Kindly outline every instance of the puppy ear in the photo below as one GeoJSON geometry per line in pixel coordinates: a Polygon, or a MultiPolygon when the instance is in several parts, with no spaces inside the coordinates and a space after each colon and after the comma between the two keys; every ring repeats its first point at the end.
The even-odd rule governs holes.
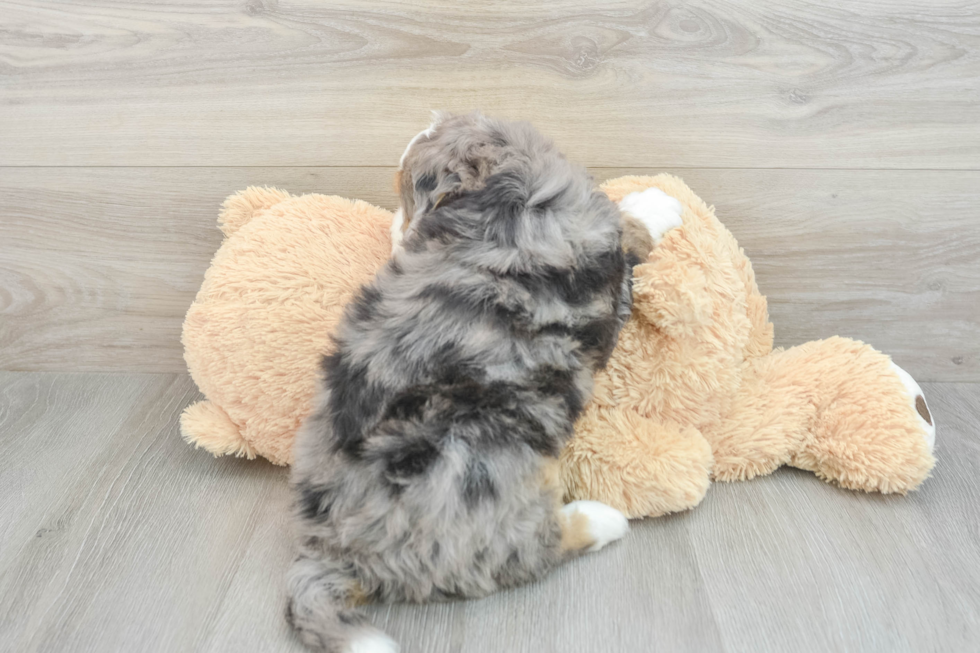
{"type": "Polygon", "coordinates": [[[437,207],[446,197],[458,193],[461,189],[463,183],[459,174],[447,168],[430,172],[426,172],[413,179],[413,198],[414,202],[413,217],[418,217],[437,207]]]}
{"type": "Polygon", "coordinates": [[[507,142],[492,122],[477,113],[458,117],[439,113],[425,138],[420,138],[412,148],[406,165],[412,176],[410,187],[402,187],[411,193],[412,217],[419,217],[437,206],[448,196],[484,188],[489,177],[498,172],[507,159],[507,142]]]}

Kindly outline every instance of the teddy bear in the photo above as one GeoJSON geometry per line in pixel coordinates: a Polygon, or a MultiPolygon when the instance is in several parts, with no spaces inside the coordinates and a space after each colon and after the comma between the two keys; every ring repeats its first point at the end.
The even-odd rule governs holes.
{"type": "MultiPolygon", "coordinates": [[[[656,243],[647,259],[634,268],[634,310],[605,369],[595,377],[594,396],[575,425],[575,434],[561,455],[561,476],[567,500],[600,500],[634,519],[690,509],[703,499],[712,480],[747,480],[790,464],[846,488],[887,493],[914,490],[932,470],[935,424],[917,382],[887,356],[862,343],[839,337],[773,350],[773,326],[747,257],[711,209],[678,178],[666,174],[653,177],[621,177],[600,187],[626,213],[644,214],[656,243]]],[[[186,316],[182,336],[188,369],[207,399],[187,407],[180,420],[184,439],[216,455],[261,456],[276,464],[289,464],[293,436],[312,406],[322,356],[331,349],[330,335],[350,297],[374,275],[390,254],[392,213],[363,202],[316,194],[293,196],[276,189],[250,188],[227,199],[218,220],[225,237],[186,316]]]]}
{"type": "Polygon", "coordinates": [[[845,488],[888,493],[915,490],[934,466],[935,425],[919,385],[887,356],[858,341],[836,337],[775,351],[766,300],[759,291],[750,262],[730,232],[716,218],[713,211],[678,178],[668,175],[653,177],[621,177],[601,186],[614,202],[653,190],[681,202],[682,225],[665,233],[648,258],[634,269],[634,311],[606,368],[596,375],[594,397],[576,425],[575,435],[562,454],[561,472],[567,499],[598,499],[633,517],[654,516],[694,507],[703,498],[710,479],[725,481],[748,480],[789,464],[845,488]]]}

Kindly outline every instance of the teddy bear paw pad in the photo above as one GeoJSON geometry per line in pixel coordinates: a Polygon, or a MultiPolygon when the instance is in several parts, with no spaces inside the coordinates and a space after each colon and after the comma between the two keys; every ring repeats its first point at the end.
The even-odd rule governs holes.
{"type": "Polygon", "coordinates": [[[934,451],[936,429],[933,417],[927,406],[923,391],[911,375],[892,361],[891,366],[905,387],[912,405],[919,419],[930,452],[934,451]]]}

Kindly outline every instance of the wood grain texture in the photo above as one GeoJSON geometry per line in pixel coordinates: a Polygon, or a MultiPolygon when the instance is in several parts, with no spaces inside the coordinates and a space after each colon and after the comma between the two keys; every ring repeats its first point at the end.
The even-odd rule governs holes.
{"type": "MultiPolygon", "coordinates": [[[[277,185],[297,193],[315,191],[361,198],[392,209],[396,203],[389,168],[62,168],[42,169],[4,168],[0,176],[0,370],[179,372],[185,370],[179,338],[181,323],[221,237],[215,225],[219,204],[227,195],[250,184],[277,185]]],[[[688,169],[679,173],[717,212],[749,254],[769,303],[779,345],[790,345],[838,334],[865,340],[887,352],[920,380],[980,381],[980,173],[947,171],[806,171],[688,169]]],[[[660,172],[648,169],[593,169],[597,179],[660,172]]]]}
{"type": "MultiPolygon", "coordinates": [[[[430,605],[373,606],[368,610],[374,622],[402,643],[404,653],[567,653],[675,651],[681,653],[814,651],[918,652],[971,650],[980,639],[980,494],[976,479],[980,458],[975,426],[980,416],[980,384],[925,384],[938,428],[937,469],[921,490],[905,497],[855,493],[834,488],[803,472],[789,469],[747,483],[715,484],[700,507],[688,513],[635,523],[625,541],[566,565],[542,582],[475,601],[430,605]]],[[[177,433],[178,412],[198,395],[184,375],[0,373],[0,651],[71,653],[85,651],[302,651],[282,619],[282,576],[290,560],[286,471],[264,463],[213,458],[182,443],[177,433]]]]}
{"type": "MultiPolygon", "coordinates": [[[[221,465],[180,441],[176,422],[183,407],[199,396],[188,378],[174,375],[0,375],[0,445],[3,449],[0,569],[0,651],[202,651],[222,607],[222,598],[234,587],[243,563],[250,574],[264,571],[250,566],[246,557],[251,539],[276,521],[266,506],[269,493],[285,498],[285,470],[230,459],[221,465]]],[[[275,603],[277,583],[269,579],[264,607],[275,603]]],[[[264,624],[288,634],[286,627],[270,617],[264,624]]]]}
{"type": "Polygon", "coordinates": [[[974,2],[899,0],[732,2],[701,0],[682,2],[570,1],[469,3],[426,1],[221,0],[205,3],[133,0],[2,0],[0,40],[0,165],[394,165],[406,140],[427,124],[429,109],[472,110],[533,120],[574,158],[595,166],[690,167],[824,167],[977,169],[980,150],[980,15],[974,2]]]}

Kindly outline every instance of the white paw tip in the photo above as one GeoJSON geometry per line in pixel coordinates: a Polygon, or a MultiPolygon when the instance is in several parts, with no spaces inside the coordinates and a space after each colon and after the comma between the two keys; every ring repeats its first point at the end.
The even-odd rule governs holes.
{"type": "Polygon", "coordinates": [[[668,195],[659,189],[651,187],[645,190],[628,194],[619,203],[620,210],[641,221],[647,228],[656,243],[660,241],[667,232],[683,224],[682,218],[683,208],[680,202],[675,198],[668,195]]]}
{"type": "Polygon", "coordinates": [[[597,551],[611,542],[622,538],[629,530],[628,520],[621,512],[605,504],[594,501],[575,501],[564,506],[561,510],[567,514],[582,513],[587,517],[589,524],[589,532],[595,542],[587,551],[597,551]]]}
{"type": "Polygon", "coordinates": [[[908,394],[908,400],[917,416],[923,429],[923,434],[930,452],[934,451],[936,430],[934,417],[929,409],[923,392],[913,377],[895,363],[891,362],[892,368],[904,385],[908,394]]]}
{"type": "Polygon", "coordinates": [[[349,645],[345,650],[345,653],[398,653],[400,649],[396,642],[382,633],[378,632],[369,632],[360,635],[352,640],[349,645]]]}

